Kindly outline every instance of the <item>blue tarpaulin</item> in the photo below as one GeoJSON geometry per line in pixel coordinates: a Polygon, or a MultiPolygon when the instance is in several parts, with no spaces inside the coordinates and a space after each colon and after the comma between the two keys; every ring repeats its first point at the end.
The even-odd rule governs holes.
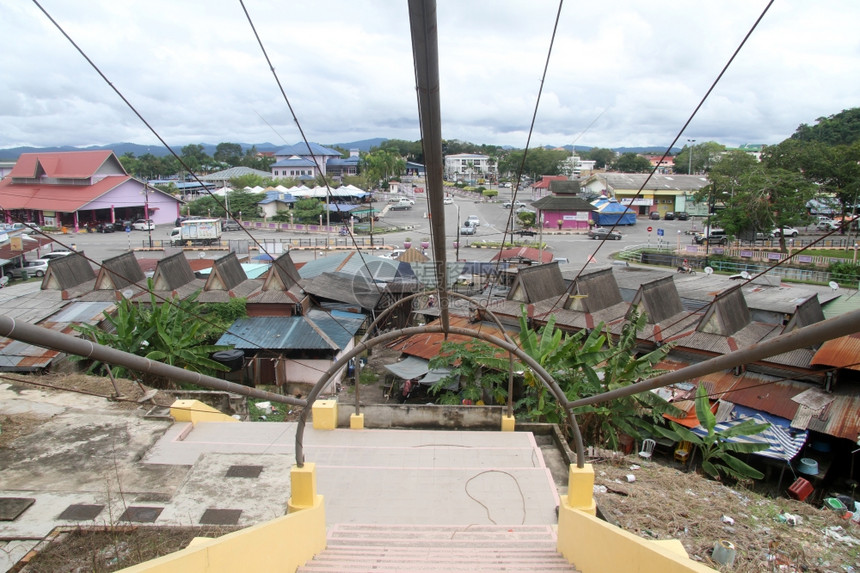
{"type": "Polygon", "coordinates": [[[597,205],[594,214],[594,220],[599,226],[628,225],[635,225],[637,216],[634,210],[630,209],[614,200],[609,200],[597,205]]]}

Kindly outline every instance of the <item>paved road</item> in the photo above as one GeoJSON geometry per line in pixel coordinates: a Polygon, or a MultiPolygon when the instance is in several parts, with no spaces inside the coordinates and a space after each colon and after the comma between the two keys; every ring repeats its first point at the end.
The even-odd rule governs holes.
{"type": "MultiPolygon", "coordinates": [[[[655,221],[640,219],[635,225],[616,228],[622,235],[621,241],[608,241],[601,246],[581,232],[549,233],[542,236],[549,249],[556,257],[566,257],[570,262],[564,267],[569,270],[578,269],[592,257],[598,264],[606,264],[613,253],[632,245],[657,245],[661,243],[671,248],[691,244],[692,238],[687,232],[702,229],[703,220],[677,221],[655,221]],[[663,236],[657,235],[662,228],[663,236]],[[649,234],[647,227],[654,229],[649,234]]],[[[476,215],[481,223],[475,236],[461,237],[459,259],[488,261],[498,250],[467,248],[474,242],[483,240],[500,241],[508,222],[509,210],[502,207],[502,203],[511,197],[511,189],[500,189],[500,194],[496,201],[488,202],[468,197],[455,196],[453,205],[445,205],[445,233],[448,259],[454,260],[456,253],[454,246],[458,225],[470,215],[476,215]]],[[[57,248],[74,248],[84,251],[92,260],[100,261],[120,254],[130,249],[147,246],[149,234],[143,231],[130,231],[105,234],[91,233],[71,235],[58,235],[52,236],[61,243],[57,248]]],[[[416,244],[430,239],[430,221],[427,217],[426,204],[419,195],[412,210],[388,212],[380,224],[411,228],[410,230],[383,235],[387,244],[399,247],[408,236],[416,244]]],[[[169,224],[159,226],[151,232],[154,241],[166,239],[173,226],[169,224]]],[[[256,230],[253,235],[259,240],[273,237],[286,238],[291,234],[256,230]]],[[[297,262],[312,259],[320,254],[309,251],[293,251],[293,257],[297,262]]],[[[224,233],[224,238],[234,240],[246,238],[244,230],[224,233]]],[[[519,192],[518,199],[530,205],[533,197],[529,190],[519,192]]],[[[523,238],[536,244],[539,237],[523,238]]],[[[306,238],[307,234],[298,234],[294,237],[306,238]]]]}

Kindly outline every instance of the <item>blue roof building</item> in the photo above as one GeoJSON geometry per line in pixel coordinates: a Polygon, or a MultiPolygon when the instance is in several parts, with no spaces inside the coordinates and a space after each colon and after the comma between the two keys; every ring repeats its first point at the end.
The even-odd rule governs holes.
{"type": "MultiPolygon", "coordinates": [[[[285,387],[284,392],[297,393],[306,392],[339,357],[353,348],[355,336],[366,320],[364,315],[341,311],[326,311],[311,309],[303,316],[262,316],[243,318],[234,322],[226,333],[216,343],[245,351],[245,366],[247,377],[256,385],[276,385],[285,387]]],[[[335,385],[343,379],[344,371],[332,378],[331,384],[324,392],[332,391],[335,385]]]]}

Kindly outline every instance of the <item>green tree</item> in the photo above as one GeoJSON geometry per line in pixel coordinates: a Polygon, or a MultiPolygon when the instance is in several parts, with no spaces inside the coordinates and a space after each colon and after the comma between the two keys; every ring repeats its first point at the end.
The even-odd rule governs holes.
{"type": "Polygon", "coordinates": [[[617,155],[615,151],[607,148],[591,148],[593,149],[581,153],[582,159],[595,160],[595,169],[604,169],[613,163],[617,155]]]}
{"type": "Polygon", "coordinates": [[[211,163],[212,159],[206,154],[204,146],[200,144],[189,144],[181,148],[181,157],[186,166],[196,173],[206,166],[211,163]]]}
{"type": "MultiPolygon", "coordinates": [[[[110,324],[109,332],[90,324],[83,324],[74,326],[84,337],[103,345],[196,372],[212,375],[219,371],[227,371],[226,367],[210,358],[210,354],[228,347],[201,343],[205,323],[196,318],[199,306],[196,302],[197,293],[183,300],[176,297],[162,304],[152,293],[153,286],[152,279],[148,279],[150,301],[148,305],[123,298],[118,302],[116,315],[106,315],[106,319],[110,324]]],[[[170,386],[170,381],[150,374],[142,374],[148,384],[158,386],[170,386]]],[[[131,376],[130,372],[124,367],[113,367],[112,373],[119,377],[131,376]]],[[[89,367],[90,372],[103,370],[104,364],[95,360],[89,367]]],[[[87,360],[83,356],[76,360],[87,360]]]]}
{"type": "MultiPolygon", "coordinates": [[[[843,218],[857,215],[860,204],[860,141],[847,145],[838,145],[830,146],[814,141],[807,144],[807,153],[804,168],[804,175],[816,184],[818,191],[815,197],[825,204],[834,204],[843,218]]],[[[847,226],[842,226],[840,233],[847,233],[847,226]]]]}
{"type": "Polygon", "coordinates": [[[708,141],[696,145],[686,146],[674,157],[674,169],[675,173],[691,174],[700,173],[707,173],[721,158],[726,151],[725,146],[716,142],[708,141]]]}
{"type": "Polygon", "coordinates": [[[371,187],[387,186],[389,179],[400,174],[405,170],[406,162],[402,157],[393,152],[389,151],[379,150],[368,154],[362,157],[360,163],[360,169],[367,179],[368,183],[371,187]]]}
{"type": "Polygon", "coordinates": [[[642,156],[632,152],[624,153],[613,162],[612,167],[614,170],[625,173],[648,173],[654,168],[649,160],[642,156]]]}
{"type": "Polygon", "coordinates": [[[134,152],[127,152],[118,158],[120,161],[127,173],[136,177],[140,177],[140,161],[135,156],[134,152]]]}
{"type": "Polygon", "coordinates": [[[522,164],[522,174],[531,176],[552,175],[560,175],[563,171],[564,162],[570,157],[568,151],[542,148],[536,148],[528,151],[525,157],[525,163],[523,164],[524,151],[520,150],[512,151],[503,158],[499,158],[499,171],[506,173],[519,173],[522,164]]]}
{"type": "Polygon", "coordinates": [[[231,188],[238,190],[242,190],[248,187],[252,188],[257,186],[265,188],[272,185],[273,182],[272,178],[270,178],[250,173],[245,175],[231,179],[229,183],[231,188]]]}
{"type": "Polygon", "coordinates": [[[535,226],[536,220],[536,213],[530,211],[524,210],[526,211],[519,211],[516,215],[522,227],[531,227],[535,226]]]}
{"type": "Polygon", "coordinates": [[[241,145],[237,143],[222,142],[217,145],[213,157],[215,161],[225,163],[231,166],[235,166],[240,165],[243,157],[243,153],[241,145]]]}
{"type": "Polygon", "coordinates": [[[469,400],[475,403],[481,401],[499,404],[504,404],[507,397],[507,369],[510,363],[505,354],[484,341],[471,340],[466,343],[456,342],[443,342],[440,354],[432,359],[429,365],[431,369],[450,368],[452,373],[435,383],[430,389],[431,394],[438,395],[441,404],[459,404],[463,400],[469,400]],[[460,382],[456,390],[450,389],[452,382],[460,382]]]}
{"type": "Polygon", "coordinates": [[[850,145],[860,141],[860,108],[852,108],[827,117],[819,117],[814,125],[801,124],[790,139],[809,142],[819,142],[830,146],[843,145],[850,145]]]}
{"type": "Polygon", "coordinates": [[[711,211],[716,204],[722,207],[712,221],[712,225],[722,227],[732,236],[747,237],[750,233],[771,231],[773,218],[769,206],[768,196],[764,193],[756,193],[756,185],[751,181],[761,169],[759,162],[751,155],[742,151],[733,150],[725,153],[713,166],[708,175],[711,183],[698,191],[695,195],[696,202],[707,202],[711,211]],[[735,195],[744,197],[744,201],[734,201],[735,195]]]}
{"type": "MultiPolygon", "coordinates": [[[[539,334],[529,327],[527,316],[524,309],[520,321],[520,346],[552,375],[569,400],[595,395],[626,386],[657,374],[654,365],[665,357],[671,349],[671,345],[665,345],[647,354],[637,356],[636,333],[644,327],[645,316],[637,312],[632,313],[617,341],[605,335],[602,323],[589,333],[580,331],[572,335],[565,335],[555,328],[552,315],[539,334]]],[[[590,443],[617,448],[620,435],[624,434],[639,438],[656,434],[656,428],[662,421],[663,414],[681,415],[680,411],[652,392],[643,392],[635,395],[603,403],[578,408],[574,411],[584,436],[590,443]]],[[[526,395],[517,406],[525,409],[532,418],[559,423],[563,418],[561,407],[543,387],[532,371],[525,369],[526,395]]]]}
{"type": "Polygon", "coordinates": [[[768,449],[768,444],[737,441],[730,441],[730,439],[742,436],[753,436],[770,428],[770,423],[759,424],[750,419],[723,430],[716,430],[716,419],[711,409],[706,390],[702,383],[697,388],[695,403],[696,414],[700,424],[707,434],[703,437],[672,421],[672,429],[657,428],[661,434],[676,441],[688,441],[698,449],[702,456],[702,469],[708,475],[716,479],[724,476],[736,479],[762,479],[765,475],[734,456],[735,453],[751,453],[768,449]]]}
{"type": "Polygon", "coordinates": [[[324,212],[324,204],[319,200],[315,198],[305,198],[297,200],[294,206],[294,218],[296,222],[307,224],[319,224],[319,218],[324,212]]]}

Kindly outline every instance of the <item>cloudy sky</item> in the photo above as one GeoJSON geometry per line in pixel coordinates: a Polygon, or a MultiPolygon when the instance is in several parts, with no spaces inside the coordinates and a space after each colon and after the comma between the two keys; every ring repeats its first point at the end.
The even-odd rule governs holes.
{"type": "MultiPolygon", "coordinates": [[[[564,3],[531,145],[669,146],[767,4],[764,0],[709,0],[568,2],[564,3]]],[[[302,136],[269,70],[238,0],[40,0],[41,4],[170,145],[229,142],[293,144],[302,136]]],[[[378,137],[419,139],[407,0],[322,0],[304,1],[244,0],[304,132],[310,141],[331,144],[378,137]]],[[[716,141],[731,146],[747,143],[778,143],[800,125],[860,105],[860,3],[855,0],[776,0],[679,141],[716,141]]],[[[559,2],[547,0],[442,0],[438,2],[443,138],[525,147],[559,2]]],[[[0,146],[99,145],[121,141],[155,145],[158,141],[33,3],[20,0],[0,0],[0,146]]]]}

